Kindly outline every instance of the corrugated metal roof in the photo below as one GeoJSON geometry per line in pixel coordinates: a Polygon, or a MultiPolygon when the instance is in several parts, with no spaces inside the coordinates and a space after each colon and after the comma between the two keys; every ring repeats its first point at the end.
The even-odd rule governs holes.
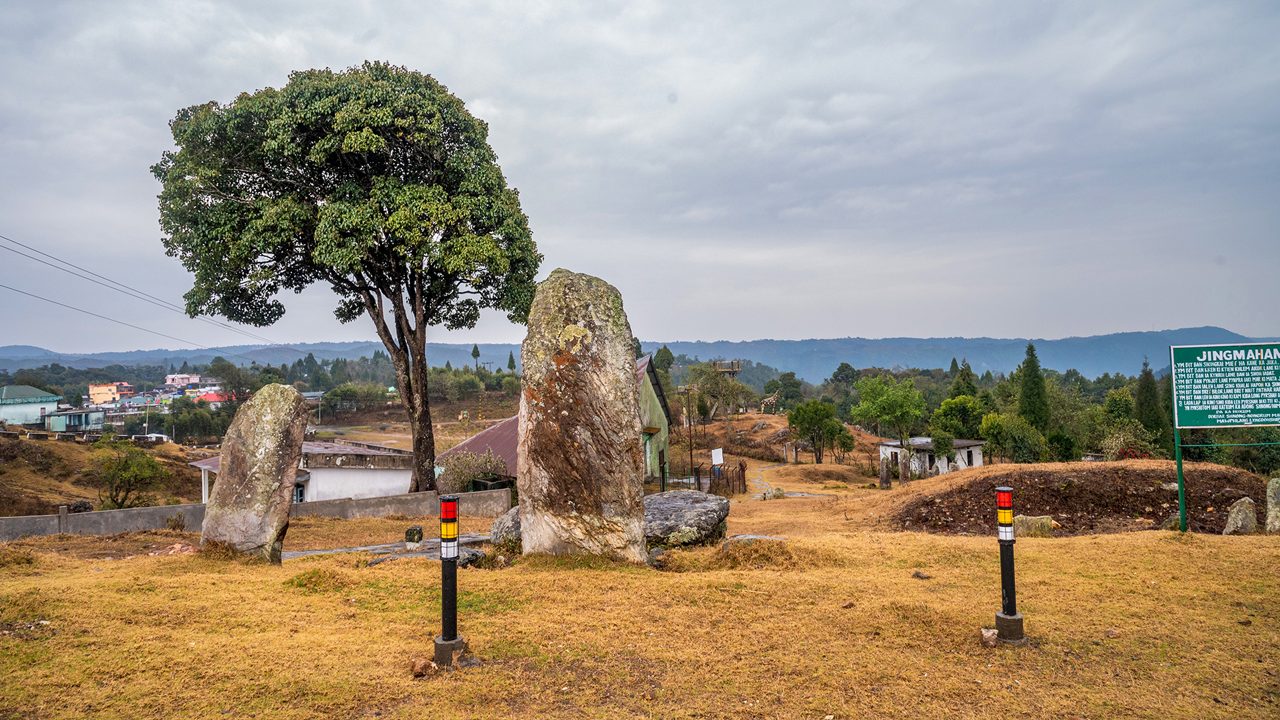
{"type": "MultiPolygon", "coordinates": [[[[913,450],[933,450],[932,438],[918,436],[910,438],[910,445],[913,450]]],[[[984,445],[985,441],[965,439],[954,439],[952,448],[959,449],[984,445]]],[[[880,446],[893,447],[900,447],[902,442],[895,440],[890,440],[879,443],[880,446]]]]}
{"type": "MultiPolygon", "coordinates": [[[[304,441],[302,451],[304,455],[346,455],[369,456],[404,455],[404,451],[397,450],[393,448],[380,448],[366,444],[362,445],[351,445],[340,443],[317,441],[304,441]]],[[[187,463],[193,467],[210,470],[216,473],[220,468],[220,456],[216,455],[212,457],[187,463]]]]}
{"type": "Polygon", "coordinates": [[[437,463],[458,452],[469,452],[482,455],[487,451],[492,451],[494,455],[503,460],[507,467],[507,475],[514,478],[517,474],[518,416],[513,416],[495,424],[437,456],[437,463]]]}
{"type": "Polygon", "coordinates": [[[59,396],[37,388],[25,385],[8,385],[0,388],[0,401],[12,403],[31,402],[38,402],[51,399],[58,400],[59,396]]]}

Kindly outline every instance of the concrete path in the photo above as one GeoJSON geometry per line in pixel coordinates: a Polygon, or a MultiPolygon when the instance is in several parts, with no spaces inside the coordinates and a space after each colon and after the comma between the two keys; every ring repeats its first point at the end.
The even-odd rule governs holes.
{"type": "MultiPolygon", "coordinates": [[[[310,556],[365,552],[376,555],[403,557],[428,557],[438,560],[439,538],[427,538],[421,543],[418,549],[411,551],[407,550],[404,542],[400,542],[376,545],[345,547],[328,549],[293,551],[282,552],[282,560],[290,560],[310,556]]],[[[488,542],[491,537],[487,534],[476,534],[472,533],[459,535],[459,545],[477,544],[488,542]]]]}

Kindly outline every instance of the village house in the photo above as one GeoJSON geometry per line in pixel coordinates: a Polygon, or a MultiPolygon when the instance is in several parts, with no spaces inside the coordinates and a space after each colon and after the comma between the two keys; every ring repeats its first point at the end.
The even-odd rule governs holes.
{"type": "MultiPolygon", "coordinates": [[[[335,499],[381,497],[409,493],[412,476],[412,452],[366,443],[315,442],[306,440],[303,444],[299,468],[295,477],[294,502],[303,502],[335,499]]],[[[202,502],[208,502],[212,476],[220,471],[220,456],[214,457],[188,463],[201,471],[202,502]]]]}
{"type": "Polygon", "coordinates": [[[0,386],[0,422],[17,425],[36,424],[42,423],[43,416],[55,412],[61,399],[59,396],[37,388],[25,385],[0,386]]]}
{"type": "Polygon", "coordinates": [[[45,428],[49,432],[70,433],[94,432],[103,430],[107,411],[100,409],[86,408],[80,409],[62,410],[46,414],[43,419],[45,428]]]}
{"type": "Polygon", "coordinates": [[[113,382],[109,383],[88,384],[88,391],[89,403],[96,406],[117,404],[123,399],[131,397],[135,394],[133,386],[125,382],[113,382]]]}
{"type": "Polygon", "coordinates": [[[200,384],[202,380],[200,374],[179,373],[166,375],[164,385],[170,388],[181,388],[183,389],[200,384]]]}
{"type": "MultiPolygon", "coordinates": [[[[639,392],[639,409],[642,427],[641,441],[644,452],[646,478],[655,479],[666,473],[669,443],[670,410],[650,356],[637,360],[636,376],[639,392]]],[[[481,455],[490,451],[507,465],[507,470],[502,479],[515,480],[517,473],[518,416],[512,416],[495,424],[437,456],[437,465],[454,453],[467,452],[481,455]]]]}
{"type": "MultiPolygon", "coordinates": [[[[959,439],[952,441],[956,459],[949,464],[936,457],[931,437],[912,437],[909,441],[909,448],[911,452],[910,466],[912,475],[924,476],[981,466],[983,462],[982,448],[985,443],[979,440],[959,439]]],[[[900,463],[901,441],[894,440],[879,443],[879,455],[882,460],[888,460],[892,467],[897,468],[900,463]]]]}

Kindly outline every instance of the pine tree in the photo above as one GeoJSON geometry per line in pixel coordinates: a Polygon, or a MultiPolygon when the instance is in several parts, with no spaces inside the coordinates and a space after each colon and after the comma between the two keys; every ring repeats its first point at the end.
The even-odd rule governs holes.
{"type": "Polygon", "coordinates": [[[674,356],[671,350],[665,344],[654,354],[654,362],[658,370],[669,371],[674,363],[674,356]]]}
{"type": "Polygon", "coordinates": [[[475,362],[475,367],[477,371],[479,362],[480,352],[478,345],[474,344],[471,350],[471,356],[475,362]]]}
{"type": "Polygon", "coordinates": [[[1025,359],[1019,370],[1021,384],[1018,414],[1041,433],[1045,432],[1049,423],[1049,406],[1043,373],[1033,344],[1029,343],[1027,346],[1025,359]]]}
{"type": "Polygon", "coordinates": [[[513,372],[515,371],[517,367],[513,352],[509,350],[509,356],[507,365],[507,369],[513,372]]]}
{"type": "Polygon", "coordinates": [[[955,377],[959,371],[959,365],[956,358],[954,356],[951,360],[950,367],[948,373],[949,376],[953,378],[955,377]]]}
{"type": "Polygon", "coordinates": [[[1164,410],[1156,380],[1145,357],[1143,367],[1139,377],[1134,396],[1135,415],[1141,424],[1155,436],[1156,442],[1163,448],[1171,443],[1171,432],[1164,410]]]}
{"type": "Polygon", "coordinates": [[[966,359],[953,375],[954,379],[948,391],[948,398],[954,398],[962,396],[976,397],[978,393],[977,382],[976,377],[966,359]]]}

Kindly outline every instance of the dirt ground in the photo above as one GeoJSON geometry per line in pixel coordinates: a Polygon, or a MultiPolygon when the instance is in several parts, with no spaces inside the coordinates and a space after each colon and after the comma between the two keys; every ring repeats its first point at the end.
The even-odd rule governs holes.
{"type": "MultiPolygon", "coordinates": [[[[912,501],[953,488],[957,478],[934,478],[884,492],[853,483],[815,482],[792,469],[752,460],[751,484],[821,492],[821,496],[732,500],[728,532],[769,534],[786,538],[726,552],[714,547],[672,553],[666,571],[592,560],[525,558],[504,569],[467,569],[460,572],[459,625],[482,665],[414,680],[409,659],[429,653],[439,622],[439,565],[411,559],[364,568],[359,554],[303,558],[275,567],[212,560],[196,555],[123,554],[151,542],[159,550],[188,536],[156,533],[118,538],[51,538],[0,545],[0,718],[170,717],[345,718],[853,718],[858,717],[1275,718],[1280,710],[1280,538],[1149,532],[1018,540],[1019,599],[1031,645],[988,649],[978,643],[978,627],[990,624],[1001,599],[995,538],[892,530],[892,518],[912,501]]],[[[368,521],[310,520],[293,524],[285,548],[395,541],[411,518],[368,521]]],[[[489,519],[469,518],[462,530],[483,528],[489,519]]]]}
{"type": "MultiPolygon", "coordinates": [[[[1050,515],[1062,526],[1057,532],[1064,535],[1151,529],[1178,511],[1177,489],[1166,486],[1177,478],[1175,466],[1171,461],[1148,460],[1104,463],[1070,463],[1027,465],[994,465],[954,474],[945,490],[909,501],[897,515],[897,522],[905,529],[921,529],[933,532],[988,535],[995,531],[994,488],[1003,484],[1014,489],[1015,514],[1050,515]]],[[[1195,532],[1222,533],[1227,517],[1227,507],[1246,495],[1255,501],[1260,525],[1265,519],[1265,480],[1238,468],[1202,463],[1186,463],[1185,470],[1189,527],[1195,532]]]]}

